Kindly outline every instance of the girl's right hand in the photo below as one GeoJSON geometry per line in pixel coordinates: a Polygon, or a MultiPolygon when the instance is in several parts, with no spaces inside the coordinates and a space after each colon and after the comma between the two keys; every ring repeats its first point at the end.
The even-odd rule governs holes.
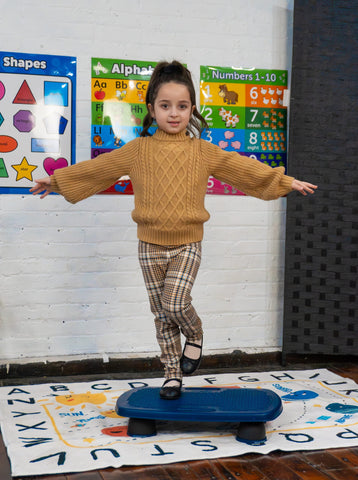
{"type": "Polygon", "coordinates": [[[53,191],[51,187],[51,177],[46,177],[35,181],[36,182],[34,187],[30,189],[30,192],[34,195],[39,194],[43,192],[41,196],[39,197],[42,199],[46,197],[49,193],[53,192],[53,191]]]}

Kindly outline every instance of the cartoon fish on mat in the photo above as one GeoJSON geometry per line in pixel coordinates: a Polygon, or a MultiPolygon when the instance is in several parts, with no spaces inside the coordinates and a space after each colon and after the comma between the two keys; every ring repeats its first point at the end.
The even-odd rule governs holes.
{"type": "Polygon", "coordinates": [[[347,414],[351,414],[358,413],[358,405],[348,405],[337,403],[332,403],[327,406],[326,409],[332,412],[336,413],[347,414]]]}
{"type": "Polygon", "coordinates": [[[317,397],[318,395],[317,393],[312,391],[306,390],[299,390],[301,391],[292,392],[282,397],[281,396],[282,400],[291,401],[309,400],[317,397]]]}

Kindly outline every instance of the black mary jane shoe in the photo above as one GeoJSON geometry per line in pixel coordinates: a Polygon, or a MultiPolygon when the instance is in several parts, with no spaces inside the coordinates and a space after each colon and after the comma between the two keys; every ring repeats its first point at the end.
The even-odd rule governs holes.
{"type": "Polygon", "coordinates": [[[201,345],[186,341],[180,361],[180,365],[182,372],[189,375],[190,374],[197,370],[201,362],[202,354],[202,346],[204,345],[201,345]],[[200,355],[198,359],[192,359],[186,356],[185,355],[185,350],[187,346],[193,346],[199,349],[200,349],[200,355]]]}
{"type": "Polygon", "coordinates": [[[171,378],[166,380],[165,380],[160,390],[160,396],[162,399],[169,400],[174,400],[179,398],[181,394],[182,380],[177,378],[171,378]],[[168,383],[172,381],[174,381],[178,382],[178,386],[166,386],[167,382],[168,383]]]}

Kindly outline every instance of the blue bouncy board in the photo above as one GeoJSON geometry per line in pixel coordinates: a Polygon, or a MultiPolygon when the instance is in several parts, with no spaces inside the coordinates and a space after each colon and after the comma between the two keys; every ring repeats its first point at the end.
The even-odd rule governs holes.
{"type": "Polygon", "coordinates": [[[266,442],[266,429],[265,422],[276,418],[282,413],[282,405],[281,398],[271,390],[247,388],[214,388],[210,387],[190,388],[182,388],[182,393],[179,399],[173,400],[166,400],[159,398],[160,387],[141,387],[127,391],[118,398],[116,405],[116,413],[121,416],[129,418],[128,429],[128,435],[142,437],[156,435],[156,427],[155,420],[209,422],[239,422],[236,439],[245,443],[259,445],[266,442]]]}

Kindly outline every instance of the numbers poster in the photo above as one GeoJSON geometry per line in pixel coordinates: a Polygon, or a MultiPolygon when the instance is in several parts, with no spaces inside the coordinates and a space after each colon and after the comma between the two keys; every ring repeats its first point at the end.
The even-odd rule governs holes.
{"type": "Polygon", "coordinates": [[[53,170],[75,163],[75,102],[76,80],[76,59],[72,57],[55,56],[51,55],[0,52],[0,193],[28,193],[33,184],[34,179],[53,174],[53,170]]]}
{"type": "MultiPolygon", "coordinates": [[[[215,144],[228,151],[236,151],[240,154],[252,157],[273,167],[280,166],[286,167],[287,157],[287,109],[284,105],[284,93],[287,88],[287,70],[279,70],[241,69],[209,66],[201,66],[200,73],[200,95],[201,113],[206,120],[210,128],[203,134],[203,138],[215,144]]],[[[207,193],[241,195],[239,191],[213,178],[210,178],[207,193]]]]}
{"type": "MultiPolygon", "coordinates": [[[[114,149],[119,148],[131,140],[139,136],[142,129],[143,120],[147,112],[145,101],[146,92],[151,74],[157,62],[132,61],[101,58],[92,58],[92,113],[91,158],[114,149]]],[[[123,177],[103,193],[110,194],[132,194],[133,190],[129,177],[123,177]]],[[[155,129],[151,129],[149,133],[154,133],[155,129]]]]}

